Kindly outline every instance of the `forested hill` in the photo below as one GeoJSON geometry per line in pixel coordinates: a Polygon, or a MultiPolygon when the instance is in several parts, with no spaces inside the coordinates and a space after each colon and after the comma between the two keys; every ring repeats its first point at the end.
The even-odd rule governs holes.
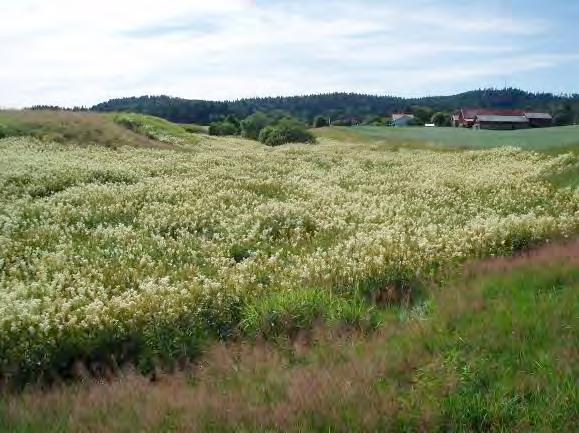
{"type": "Polygon", "coordinates": [[[115,99],[93,106],[92,110],[101,112],[122,111],[150,114],[180,123],[194,123],[207,124],[224,116],[231,115],[243,118],[257,111],[269,112],[279,110],[308,122],[318,115],[329,116],[333,119],[357,119],[361,121],[374,117],[388,115],[395,112],[412,111],[423,108],[433,111],[442,111],[449,112],[464,107],[497,108],[514,108],[547,111],[554,114],[563,110],[579,115],[579,95],[568,96],[558,96],[548,93],[535,94],[516,89],[487,89],[471,91],[455,95],[417,98],[403,98],[388,96],[377,96],[348,93],[338,93],[304,96],[255,98],[232,101],[213,101],[191,100],[166,96],[146,96],[115,99]]]}

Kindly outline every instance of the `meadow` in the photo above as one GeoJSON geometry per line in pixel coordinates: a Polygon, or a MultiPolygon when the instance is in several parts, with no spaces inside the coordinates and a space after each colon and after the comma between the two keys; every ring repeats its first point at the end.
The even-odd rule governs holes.
{"type": "MultiPolygon", "coordinates": [[[[236,395],[248,384],[256,405],[242,410],[245,394],[228,401],[240,410],[239,417],[223,420],[223,432],[245,422],[249,431],[261,431],[257,423],[280,397],[294,396],[309,430],[330,431],[337,425],[379,428],[390,409],[417,417],[397,420],[398,427],[417,425],[432,411],[434,425],[472,425],[490,418],[494,427],[534,424],[554,401],[560,406],[543,425],[563,429],[572,423],[572,366],[556,364],[561,356],[577,359],[571,348],[577,301],[575,264],[550,263],[544,274],[533,268],[494,280],[456,281],[466,262],[516,254],[551,242],[574,238],[579,230],[579,193],[574,185],[562,180],[579,165],[576,153],[544,154],[506,146],[497,149],[448,151],[321,138],[318,144],[299,144],[270,148],[246,139],[208,137],[191,128],[144,116],[36,113],[33,121],[13,120],[21,125],[17,135],[0,139],[0,376],[5,386],[18,389],[29,384],[56,384],[83,379],[121,377],[128,367],[157,379],[162,372],[185,371],[189,362],[204,358],[212,366],[210,346],[219,341],[289,342],[287,348],[250,348],[247,362],[235,354],[233,372],[209,373],[208,381],[231,377],[236,395]],[[308,381],[328,368],[348,383],[359,380],[339,415],[328,406],[343,380],[327,383],[316,401],[305,401],[287,371],[308,381]],[[301,357],[299,339],[320,327],[354,335],[357,349],[343,351],[343,343],[325,342],[301,357]],[[524,382],[525,390],[545,390],[502,410],[519,383],[512,377],[519,365],[538,375],[537,382],[524,382]],[[383,391],[392,396],[401,390],[394,400],[377,398],[367,420],[356,401],[383,391]],[[499,369],[495,354],[510,365],[503,376],[477,377],[499,369]],[[419,392],[410,395],[397,376],[420,383],[419,392]],[[521,335],[514,347],[510,333],[517,316],[521,335]],[[344,369],[318,358],[328,351],[331,359],[344,360],[344,369]],[[250,366],[254,356],[266,356],[265,370],[250,366]],[[314,372],[301,372],[301,362],[314,364],[314,372]],[[51,132],[62,129],[75,132],[54,138],[51,132]],[[476,382],[496,380],[496,389],[476,382]],[[393,353],[379,352],[392,341],[393,353]],[[350,370],[358,361],[369,369],[350,370]],[[325,418],[307,418],[317,409],[325,418]],[[287,370],[285,362],[297,362],[295,370],[287,370]],[[542,314],[540,322],[524,320],[542,314]],[[559,343],[552,335],[566,336],[559,343]],[[482,411],[490,403],[494,412],[482,411]]],[[[159,398],[133,405],[145,385],[137,374],[103,391],[109,396],[79,415],[89,431],[129,431],[143,421],[142,431],[186,431],[191,421],[178,428],[182,413],[210,413],[226,404],[217,398],[224,386],[207,384],[207,403],[187,390],[199,380],[197,371],[192,378],[173,377],[167,386],[146,391],[159,398]],[[104,415],[115,406],[127,411],[118,424],[108,427],[104,415]],[[184,392],[176,406],[159,404],[166,392],[184,392]],[[159,416],[146,425],[151,405],[160,406],[159,416]],[[125,385],[136,394],[122,394],[125,385]],[[188,407],[191,398],[200,408],[188,407]]],[[[9,431],[39,431],[50,420],[52,431],[82,431],[71,415],[91,397],[67,387],[60,391],[0,399],[0,426],[9,431]]],[[[284,423],[273,415],[268,426],[284,423]]]]}
{"type": "Polygon", "coordinates": [[[572,189],[559,189],[544,179],[576,164],[576,157],[566,153],[555,158],[508,148],[486,151],[447,153],[409,150],[390,152],[368,145],[294,145],[272,150],[253,142],[234,139],[197,138],[194,144],[166,150],[123,147],[108,149],[100,146],[82,147],[19,137],[2,140],[0,225],[2,257],[0,279],[1,376],[27,378],[70,371],[75,360],[111,364],[137,361],[145,371],[159,362],[172,364],[195,355],[206,338],[225,338],[242,332],[267,335],[294,332],[317,318],[355,323],[365,320],[370,303],[406,299],[419,292],[422,282],[469,258],[512,253],[549,239],[574,235],[578,225],[578,198],[572,189]]]}
{"type": "Polygon", "coordinates": [[[488,149],[509,146],[521,148],[525,150],[555,154],[565,152],[578,152],[579,146],[579,126],[572,126],[510,131],[475,130],[461,128],[431,128],[417,127],[397,128],[378,126],[337,127],[323,128],[317,131],[320,136],[341,141],[362,142],[378,142],[387,143],[392,146],[436,149],[441,150],[461,150],[488,149]]]}

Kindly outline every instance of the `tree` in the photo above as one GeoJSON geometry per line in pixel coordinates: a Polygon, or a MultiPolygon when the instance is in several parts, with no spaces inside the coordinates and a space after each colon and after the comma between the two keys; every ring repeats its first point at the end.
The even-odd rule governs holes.
{"type": "Polygon", "coordinates": [[[316,116],[313,123],[313,127],[315,128],[319,128],[328,126],[328,119],[324,116],[316,116]]]}
{"type": "Polygon", "coordinates": [[[437,112],[432,115],[431,119],[431,123],[432,123],[439,127],[444,126],[450,126],[450,117],[445,113],[441,112],[437,112]]]}
{"type": "Polygon", "coordinates": [[[554,117],[554,124],[558,126],[562,126],[569,125],[573,124],[575,119],[574,113],[572,107],[570,103],[565,103],[556,113],[554,117]]]}
{"type": "Polygon", "coordinates": [[[239,132],[241,129],[240,120],[234,115],[227,115],[224,120],[224,121],[232,124],[235,125],[236,128],[239,132]]]}
{"type": "Polygon", "coordinates": [[[211,123],[209,127],[209,135],[218,136],[230,136],[239,135],[239,130],[238,126],[231,122],[223,120],[224,121],[219,121],[211,123]]]}
{"type": "Polygon", "coordinates": [[[288,143],[315,143],[316,140],[314,135],[306,129],[305,125],[293,118],[284,118],[272,125],[265,127],[260,133],[258,140],[268,146],[277,146],[288,143]]]}
{"type": "Polygon", "coordinates": [[[241,123],[241,135],[246,138],[256,140],[258,140],[261,130],[272,123],[272,119],[267,115],[262,112],[257,112],[244,119],[241,123]]]}
{"type": "Polygon", "coordinates": [[[421,125],[423,125],[430,122],[430,120],[433,114],[433,110],[427,107],[416,106],[411,109],[412,114],[414,114],[416,122],[421,125]]]}

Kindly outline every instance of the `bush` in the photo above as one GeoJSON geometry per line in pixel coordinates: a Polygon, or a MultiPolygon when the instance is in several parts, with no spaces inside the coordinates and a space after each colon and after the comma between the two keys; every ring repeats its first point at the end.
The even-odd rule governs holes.
{"type": "Polygon", "coordinates": [[[272,124],[273,120],[265,114],[261,112],[257,112],[249,116],[241,122],[241,135],[246,138],[255,140],[259,139],[260,132],[266,127],[272,124]]]}
{"type": "Polygon", "coordinates": [[[328,121],[326,117],[322,116],[317,116],[314,120],[313,124],[314,128],[319,128],[328,126],[328,121]]]}
{"type": "Polygon", "coordinates": [[[431,123],[432,123],[439,127],[446,126],[450,126],[450,116],[442,112],[436,112],[431,118],[431,123]]]}
{"type": "Polygon", "coordinates": [[[316,140],[314,135],[306,129],[304,125],[295,119],[291,118],[282,119],[274,125],[268,126],[261,131],[259,135],[259,141],[268,146],[277,146],[289,143],[315,143],[316,140]]]}
{"type": "Polygon", "coordinates": [[[217,136],[230,136],[239,134],[239,130],[238,126],[233,123],[229,121],[219,121],[217,122],[213,122],[209,127],[208,131],[210,135],[217,136]]]}

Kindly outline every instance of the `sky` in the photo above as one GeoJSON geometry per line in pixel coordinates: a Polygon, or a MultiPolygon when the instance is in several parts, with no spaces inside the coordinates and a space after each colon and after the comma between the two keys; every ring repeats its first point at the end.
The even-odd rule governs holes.
{"type": "Polygon", "coordinates": [[[486,0],[482,2],[458,0],[363,0],[359,1],[319,0],[163,0],[0,0],[0,107],[21,107],[40,104],[89,106],[116,97],[165,94],[193,99],[230,100],[246,97],[294,95],[334,92],[352,92],[409,97],[452,94],[479,88],[512,86],[527,90],[566,93],[579,93],[579,0],[486,0]]]}

